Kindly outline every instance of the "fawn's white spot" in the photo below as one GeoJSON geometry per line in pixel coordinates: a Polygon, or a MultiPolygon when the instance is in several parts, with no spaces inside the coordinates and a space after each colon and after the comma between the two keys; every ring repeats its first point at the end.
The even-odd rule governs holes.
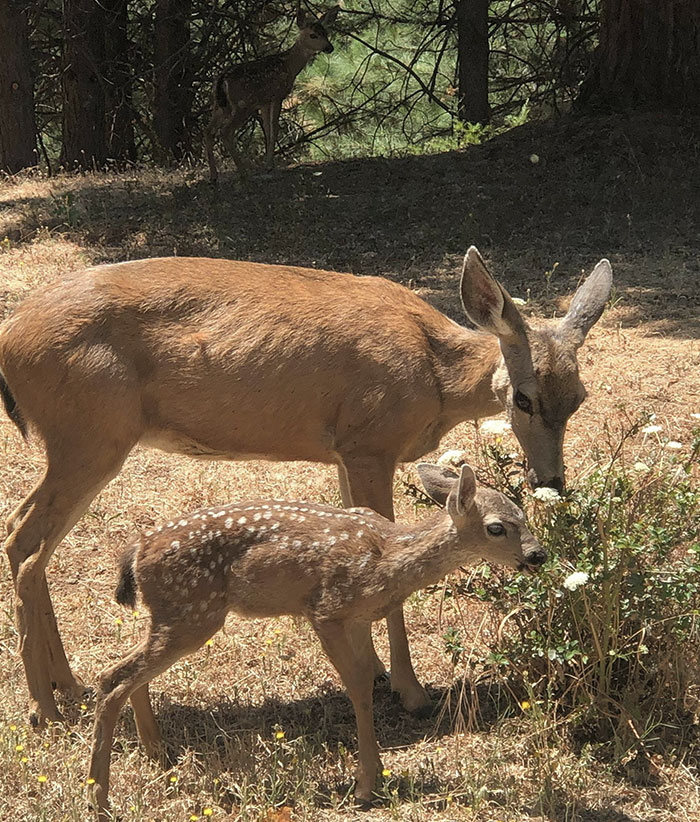
{"type": "Polygon", "coordinates": [[[237,521],[239,525],[246,525],[244,524],[248,521],[247,520],[245,516],[241,516],[237,521]]]}
{"type": "Polygon", "coordinates": [[[226,519],[224,523],[224,527],[229,528],[231,528],[233,524],[233,519],[230,517],[226,519]]]}
{"type": "Polygon", "coordinates": [[[171,546],[170,547],[174,549],[179,549],[180,545],[180,542],[176,540],[175,540],[171,542],[171,546]]]}
{"type": "Polygon", "coordinates": [[[335,536],[331,536],[328,540],[328,544],[331,546],[335,545],[336,541],[337,541],[335,536]]]}
{"type": "Polygon", "coordinates": [[[269,519],[273,516],[272,515],[271,511],[268,510],[263,514],[263,518],[265,519],[269,519]]]}
{"type": "Polygon", "coordinates": [[[183,519],[179,521],[179,525],[183,527],[187,525],[188,523],[188,521],[184,519],[183,519]]]}
{"type": "Polygon", "coordinates": [[[346,532],[342,532],[340,535],[340,539],[342,540],[346,540],[349,538],[349,534],[346,532]]]}
{"type": "Polygon", "coordinates": [[[262,516],[262,514],[258,512],[259,513],[255,513],[253,517],[253,521],[257,521],[256,522],[260,520],[262,516]]]}
{"type": "Polygon", "coordinates": [[[361,529],[357,531],[357,537],[361,539],[364,534],[364,531],[361,529]]]}
{"type": "Polygon", "coordinates": [[[275,530],[279,529],[280,526],[278,522],[274,522],[270,527],[270,529],[274,531],[275,530]]]}

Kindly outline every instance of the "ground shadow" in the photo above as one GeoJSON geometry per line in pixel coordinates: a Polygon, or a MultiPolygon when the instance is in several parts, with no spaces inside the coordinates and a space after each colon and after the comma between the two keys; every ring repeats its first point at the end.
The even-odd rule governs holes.
{"type": "Polygon", "coordinates": [[[63,178],[50,195],[6,202],[0,230],[16,242],[28,242],[42,226],[77,239],[98,262],[158,255],[213,256],[295,264],[386,276],[420,289],[429,300],[456,319],[461,318],[457,289],[461,258],[469,244],[479,245],[512,293],[528,299],[547,315],[559,307],[561,298],[571,293],[581,275],[605,255],[612,260],[615,273],[615,299],[625,304],[627,323],[646,323],[652,333],[693,337],[700,335],[697,311],[700,301],[700,259],[697,254],[700,207],[697,153],[700,146],[700,119],[647,113],[630,117],[567,117],[551,123],[529,124],[466,151],[427,156],[346,160],[257,174],[242,188],[233,172],[226,172],[217,188],[205,181],[202,169],[168,175],[124,174],[108,178],[87,176],[78,188],[73,178],[63,178]]]}

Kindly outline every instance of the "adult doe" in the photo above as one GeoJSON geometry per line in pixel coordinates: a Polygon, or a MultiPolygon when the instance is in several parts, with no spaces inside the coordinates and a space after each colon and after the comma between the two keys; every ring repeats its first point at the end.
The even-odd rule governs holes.
{"type": "Polygon", "coordinates": [[[299,615],[308,618],[345,686],[356,715],[359,751],[355,797],[362,803],[370,802],[381,765],[374,727],[372,706],[374,670],[370,623],[397,609],[411,592],[439,581],[445,574],[463,564],[486,559],[523,570],[538,568],[547,558],[544,550],[526,527],[522,511],[497,490],[477,488],[472,468],[463,465],[460,474],[424,462],[417,467],[426,491],[446,508],[413,526],[401,526],[363,507],[341,510],[324,505],[274,500],[255,500],[186,514],[147,534],[125,554],[116,598],[134,608],[138,589],[151,618],[146,637],[128,655],[100,673],[89,778],[100,817],[106,820],[110,757],[115,724],[126,699],[131,698],[140,738],[151,755],[157,755],[161,739],[148,694],[148,683],[185,654],[193,652],[222,627],[229,610],[253,617],[299,615]]]}
{"type": "MultiPolygon", "coordinates": [[[[28,297],[0,330],[0,389],[10,416],[25,434],[32,428],[46,444],[47,467],[42,479],[8,519],[6,548],[15,582],[19,644],[30,693],[30,715],[35,723],[59,719],[51,685],[68,694],[81,689],[65,658],[44,574],[54,549],[86,510],[93,498],[118,472],[136,442],[200,458],[306,460],[337,465],[343,505],[365,505],[392,519],[392,482],[396,463],[415,460],[437,447],[442,436],[461,421],[492,415],[505,408],[528,461],[530,484],[561,488],[564,480],[562,445],[567,420],[586,396],[577,369],[577,350],[602,312],[611,286],[611,268],[603,259],[577,291],[564,319],[533,325],[525,321],[503,287],[493,279],[473,246],[465,256],[460,293],[466,313],[483,331],[463,329],[406,288],[386,280],[291,267],[199,258],[148,259],[99,267],[68,276],[28,297]]],[[[391,682],[409,711],[430,703],[411,666],[401,609],[388,616],[391,650],[391,682]]]]}
{"type": "Polygon", "coordinates": [[[331,53],[334,49],[328,38],[325,27],[333,24],[339,10],[337,5],[326,12],[318,19],[310,17],[300,10],[297,15],[298,36],[291,48],[286,51],[238,64],[218,77],[215,87],[215,98],[212,116],[204,135],[211,182],[217,182],[218,174],[213,149],[215,136],[219,133],[240,172],[241,159],[235,145],[235,132],[259,111],[265,138],[267,167],[272,166],[279,125],[279,118],[283,101],[291,92],[296,77],[315,55],[321,52],[331,53]]]}

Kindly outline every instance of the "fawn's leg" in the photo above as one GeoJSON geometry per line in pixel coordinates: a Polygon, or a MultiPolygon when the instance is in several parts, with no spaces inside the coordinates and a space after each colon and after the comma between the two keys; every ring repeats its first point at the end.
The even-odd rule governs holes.
{"type": "Polygon", "coordinates": [[[266,147],[266,167],[271,170],[274,165],[274,152],[277,140],[279,125],[279,118],[281,110],[282,100],[275,100],[263,106],[260,110],[263,130],[265,135],[266,147]]]}
{"type": "MultiPolygon", "coordinates": [[[[354,458],[343,460],[347,482],[347,489],[353,506],[368,506],[389,519],[394,520],[393,505],[393,478],[395,462],[380,458],[354,458]]],[[[419,711],[430,704],[430,699],[426,691],[418,681],[412,666],[402,609],[401,607],[387,616],[390,645],[390,673],[392,690],[400,694],[402,704],[408,711],[419,711]]],[[[341,481],[341,494],[344,493],[341,481]]]]}
{"type": "Polygon", "coordinates": [[[158,759],[161,748],[162,736],[153,711],[149,693],[149,685],[146,683],[133,691],[129,697],[133,708],[138,735],[149,757],[158,759]]]}
{"type": "Polygon", "coordinates": [[[90,765],[88,778],[91,785],[91,798],[101,820],[107,820],[109,816],[107,811],[109,787],[110,757],[115,726],[124,703],[130,696],[134,708],[138,730],[147,729],[148,740],[143,739],[149,754],[155,755],[160,738],[148,695],[148,684],[153,678],[166,670],[180,658],[196,649],[223,624],[223,617],[214,614],[207,622],[153,626],[144,640],[127,654],[122,660],[100,673],[94,725],[90,765]]]}
{"type": "Polygon", "coordinates": [[[353,705],[356,717],[358,740],[358,765],[356,771],[355,797],[359,803],[368,803],[372,801],[377,776],[381,769],[381,763],[374,726],[373,711],[373,670],[372,666],[370,624],[349,624],[338,621],[316,621],[312,623],[326,653],[339,674],[353,705]]]}
{"type": "Polygon", "coordinates": [[[47,446],[47,467],[44,477],[17,511],[24,514],[18,523],[15,519],[5,545],[16,589],[16,616],[20,649],[30,695],[30,720],[36,728],[48,720],[61,720],[52,692],[52,681],[65,693],[79,694],[84,687],[71,672],[59,634],[45,576],[45,569],[55,548],[82,515],[98,492],[116,475],[131,447],[131,441],[121,449],[115,443],[83,442],[78,436],[70,443],[65,437],[58,447],[47,446]]]}

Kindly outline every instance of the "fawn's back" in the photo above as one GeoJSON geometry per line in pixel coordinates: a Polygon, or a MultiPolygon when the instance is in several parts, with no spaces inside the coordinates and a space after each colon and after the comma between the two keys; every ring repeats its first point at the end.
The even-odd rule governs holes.
{"type": "Polygon", "coordinates": [[[191,623],[208,622],[230,610],[252,617],[266,617],[285,614],[348,617],[360,600],[370,601],[376,582],[374,572],[386,534],[396,526],[368,509],[340,510],[329,506],[274,500],[254,500],[190,513],[146,533],[136,551],[134,570],[136,582],[156,622],[171,624],[181,619],[191,623]]]}

